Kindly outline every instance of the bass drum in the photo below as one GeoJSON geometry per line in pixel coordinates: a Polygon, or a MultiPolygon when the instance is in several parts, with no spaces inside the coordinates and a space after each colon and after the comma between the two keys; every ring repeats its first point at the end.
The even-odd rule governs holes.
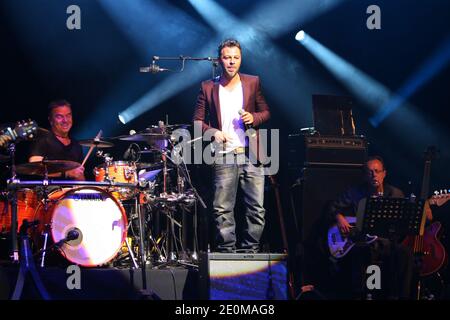
{"type": "MultiPolygon", "coordinates": [[[[78,188],[58,190],[53,192],[49,195],[49,201],[46,209],[44,204],[40,203],[36,209],[35,218],[40,221],[39,226],[34,231],[33,239],[38,245],[38,249],[43,249],[43,236],[46,232],[50,233],[54,244],[60,242],[59,249],[64,257],[71,262],[78,265],[91,267],[103,265],[111,261],[118,254],[127,235],[127,220],[124,208],[117,199],[103,189],[95,187],[78,187],[78,188]],[[64,241],[68,235],[76,235],[74,240],[64,241]]],[[[47,249],[53,244],[47,242],[47,249]]]]}

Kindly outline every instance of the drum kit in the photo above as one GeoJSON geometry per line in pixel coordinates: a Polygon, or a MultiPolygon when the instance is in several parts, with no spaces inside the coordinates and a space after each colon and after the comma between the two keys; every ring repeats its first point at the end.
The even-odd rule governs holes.
{"type": "MultiPolygon", "coordinates": [[[[188,251],[183,240],[185,218],[196,220],[197,202],[204,203],[191,183],[186,165],[173,163],[171,153],[176,143],[171,135],[174,130],[189,125],[163,125],[156,126],[137,133],[105,139],[96,138],[78,141],[81,145],[96,149],[96,156],[102,159],[93,171],[95,181],[56,180],[51,177],[79,167],[80,163],[64,160],[51,160],[15,165],[14,142],[8,147],[11,154],[1,161],[11,162],[7,191],[2,192],[0,204],[0,230],[2,234],[6,233],[29,237],[32,254],[41,267],[64,263],[75,264],[87,267],[99,267],[104,266],[142,268],[149,265],[156,268],[171,265],[184,265],[197,267],[197,234],[191,232],[193,247],[188,251]],[[105,150],[115,147],[114,140],[132,142],[122,160],[116,161],[105,150]],[[140,162],[141,154],[158,153],[160,160],[153,162],[140,162]],[[19,180],[23,176],[37,176],[38,180],[19,180]]],[[[38,131],[34,129],[34,139],[38,131]]]]}

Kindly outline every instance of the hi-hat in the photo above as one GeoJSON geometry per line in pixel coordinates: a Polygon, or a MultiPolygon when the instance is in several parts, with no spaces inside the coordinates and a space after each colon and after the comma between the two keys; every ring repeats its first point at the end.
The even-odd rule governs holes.
{"type": "Polygon", "coordinates": [[[114,146],[114,144],[110,142],[98,139],[84,139],[86,140],[82,140],[78,141],[80,145],[89,147],[94,146],[98,148],[109,148],[114,146]]]}
{"type": "Polygon", "coordinates": [[[38,162],[33,162],[22,164],[16,166],[16,171],[18,174],[29,175],[33,175],[44,176],[46,172],[50,174],[61,172],[63,172],[74,169],[80,166],[80,164],[76,162],[72,161],[64,160],[45,160],[38,162]]]}

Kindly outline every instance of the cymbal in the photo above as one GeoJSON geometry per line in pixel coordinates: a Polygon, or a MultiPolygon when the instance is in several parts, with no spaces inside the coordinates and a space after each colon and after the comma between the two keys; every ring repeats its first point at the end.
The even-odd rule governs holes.
{"type": "Polygon", "coordinates": [[[166,128],[173,129],[183,128],[187,128],[191,127],[191,124],[173,124],[169,125],[165,125],[166,128]]]}
{"type": "Polygon", "coordinates": [[[127,141],[142,142],[155,143],[153,142],[168,140],[171,136],[167,134],[157,133],[136,133],[138,134],[130,135],[126,135],[115,137],[115,139],[116,139],[127,141]]]}
{"type": "Polygon", "coordinates": [[[74,169],[81,165],[77,162],[65,160],[44,160],[46,161],[33,162],[22,164],[16,166],[16,172],[20,174],[29,175],[38,175],[43,176],[47,170],[48,174],[58,173],[59,172],[63,172],[74,169]]]}
{"type": "Polygon", "coordinates": [[[86,140],[82,140],[78,141],[80,145],[89,147],[94,146],[98,148],[106,148],[113,147],[114,145],[113,143],[106,141],[98,139],[84,139],[86,140]]]}

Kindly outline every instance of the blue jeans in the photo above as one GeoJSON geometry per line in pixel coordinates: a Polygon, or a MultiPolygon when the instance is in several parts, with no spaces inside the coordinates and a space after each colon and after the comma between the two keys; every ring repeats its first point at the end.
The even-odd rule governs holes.
{"type": "Polygon", "coordinates": [[[251,251],[258,251],[259,247],[259,243],[264,227],[265,221],[264,217],[265,213],[264,204],[264,183],[265,179],[262,165],[261,167],[248,163],[242,163],[238,158],[242,155],[229,155],[235,158],[234,163],[230,164],[213,164],[214,178],[214,187],[213,216],[216,228],[215,241],[215,250],[225,252],[231,252],[235,250],[237,245],[238,249],[247,249],[251,251]],[[243,236],[240,243],[236,245],[236,225],[234,213],[237,192],[239,185],[242,190],[245,204],[245,219],[243,236]]]}

